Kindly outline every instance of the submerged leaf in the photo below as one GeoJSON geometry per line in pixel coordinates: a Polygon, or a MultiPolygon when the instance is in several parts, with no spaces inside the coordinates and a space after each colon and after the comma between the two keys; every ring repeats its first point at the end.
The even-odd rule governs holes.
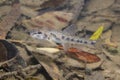
{"type": "Polygon", "coordinates": [[[0,40],[0,66],[6,64],[10,64],[8,63],[13,64],[12,60],[13,61],[14,61],[18,54],[18,51],[16,47],[12,44],[4,40],[0,40]]]}
{"type": "Polygon", "coordinates": [[[105,40],[104,44],[108,47],[113,47],[117,48],[118,46],[119,45],[115,42],[113,42],[111,41],[112,31],[110,30],[106,32],[103,36],[103,37],[105,40]]]}
{"type": "Polygon", "coordinates": [[[61,75],[59,70],[57,66],[53,63],[52,62],[48,64],[46,64],[42,62],[41,63],[41,64],[49,74],[52,78],[54,80],[64,80],[64,79],[61,75]]]}
{"type": "Polygon", "coordinates": [[[61,5],[66,1],[64,0],[47,0],[49,1],[45,1],[42,5],[39,5],[43,8],[47,8],[52,7],[53,8],[57,7],[61,5]]]}
{"type": "Polygon", "coordinates": [[[86,75],[84,80],[105,80],[105,78],[103,74],[101,73],[103,72],[94,72],[90,75],[86,75]]]}
{"type": "Polygon", "coordinates": [[[9,13],[4,17],[3,18],[1,22],[0,23],[0,39],[5,39],[8,32],[12,27],[20,15],[20,6],[19,2],[15,1],[17,2],[13,2],[15,3],[13,4],[11,9],[9,13]]]}
{"type": "Polygon", "coordinates": [[[0,62],[6,61],[7,59],[7,50],[4,45],[4,44],[0,42],[0,62]]]}
{"type": "Polygon", "coordinates": [[[25,20],[23,21],[23,25],[29,29],[29,30],[34,29],[48,28],[49,29],[61,29],[66,26],[67,26],[67,25],[72,18],[72,15],[74,14],[70,13],[69,13],[61,11],[54,11],[52,12],[48,12],[46,13],[31,19],[32,20],[25,20]]]}
{"type": "MultiPolygon", "coordinates": [[[[68,56],[72,57],[83,62],[92,63],[99,62],[100,60],[100,59],[97,55],[93,54],[83,51],[81,51],[76,48],[69,48],[67,51],[68,56]]],[[[63,47],[62,46],[58,46],[59,49],[63,50],[63,47]]]]}
{"type": "Polygon", "coordinates": [[[75,48],[70,48],[70,50],[69,48],[67,52],[69,53],[67,54],[74,58],[81,61],[89,63],[93,63],[101,61],[100,60],[100,59],[97,55],[86,52],[78,50],[75,48]]]}

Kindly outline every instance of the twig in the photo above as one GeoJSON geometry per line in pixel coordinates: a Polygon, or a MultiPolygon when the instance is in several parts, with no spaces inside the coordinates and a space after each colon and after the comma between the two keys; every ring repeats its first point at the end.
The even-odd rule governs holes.
{"type": "Polygon", "coordinates": [[[10,12],[8,13],[9,14],[4,17],[3,18],[1,22],[0,23],[0,37],[1,39],[5,39],[7,33],[12,27],[20,16],[21,12],[20,14],[20,5],[19,0],[14,0],[13,4],[12,2],[12,7],[10,12]]]}
{"type": "Polygon", "coordinates": [[[73,19],[71,23],[71,24],[75,24],[77,21],[78,17],[80,14],[83,8],[84,4],[84,0],[78,0],[78,1],[74,8],[73,9],[72,13],[74,14],[73,19]]]}
{"type": "Polygon", "coordinates": [[[20,70],[16,71],[8,72],[4,74],[0,75],[0,79],[4,79],[2,78],[14,75],[18,75],[17,74],[29,71],[30,70],[36,69],[40,69],[42,67],[40,66],[42,65],[39,64],[35,65],[29,66],[23,69],[21,69],[21,72],[18,71],[20,70]]]}

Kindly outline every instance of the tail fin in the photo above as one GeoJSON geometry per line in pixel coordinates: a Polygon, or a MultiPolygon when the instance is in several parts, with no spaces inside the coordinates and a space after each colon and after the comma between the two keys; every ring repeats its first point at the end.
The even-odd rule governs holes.
{"type": "Polygon", "coordinates": [[[100,26],[93,34],[90,38],[90,40],[98,40],[98,39],[101,35],[104,29],[104,26],[100,26]]]}

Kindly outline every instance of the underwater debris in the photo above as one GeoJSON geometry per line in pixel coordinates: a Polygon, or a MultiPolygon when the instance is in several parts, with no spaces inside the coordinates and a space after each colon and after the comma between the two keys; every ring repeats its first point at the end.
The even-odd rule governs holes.
{"type": "MultiPolygon", "coordinates": [[[[95,69],[99,67],[101,67],[101,65],[102,65],[104,61],[100,55],[93,54],[88,52],[77,50],[79,49],[74,48],[70,48],[65,51],[67,54],[67,56],[71,57],[69,58],[68,58],[63,62],[68,66],[81,68],[85,68],[85,63],[87,67],[89,69],[95,69]]],[[[56,47],[59,48],[61,50],[63,50],[63,47],[61,46],[56,47]]]]}
{"type": "Polygon", "coordinates": [[[67,52],[68,55],[76,59],[86,63],[94,63],[100,61],[100,59],[97,55],[86,52],[78,50],[75,48],[69,48],[67,52]]]}
{"type": "Polygon", "coordinates": [[[64,4],[66,0],[47,0],[49,1],[45,1],[42,5],[41,3],[40,7],[45,8],[55,8],[64,4]]]}
{"type": "Polygon", "coordinates": [[[25,20],[22,22],[22,26],[23,25],[30,30],[39,29],[43,28],[50,29],[58,29],[56,30],[61,29],[66,26],[67,26],[67,25],[70,21],[72,19],[72,15],[74,14],[70,13],[69,13],[61,11],[51,11],[53,12],[48,12],[46,13],[31,19],[32,20],[25,20]]]}
{"type": "Polygon", "coordinates": [[[8,32],[12,27],[17,20],[20,15],[20,5],[19,0],[17,0],[13,2],[12,7],[9,13],[4,17],[3,17],[1,22],[0,23],[0,39],[5,39],[6,37],[6,35],[8,32]]]}
{"type": "Polygon", "coordinates": [[[109,30],[105,33],[104,32],[103,39],[105,39],[104,44],[105,45],[108,47],[112,47],[117,48],[118,46],[118,44],[114,42],[111,41],[112,32],[113,31],[109,30]]]}
{"type": "Polygon", "coordinates": [[[98,71],[100,72],[96,71],[94,72],[92,72],[91,75],[86,75],[84,79],[85,80],[105,80],[105,78],[103,74],[101,73],[103,72],[98,71]]]}
{"type": "MultiPolygon", "coordinates": [[[[77,2],[73,7],[72,11],[71,12],[73,13],[73,17],[71,21],[70,20],[70,24],[69,22],[67,26],[63,31],[63,33],[68,34],[72,36],[76,36],[76,32],[78,31],[77,27],[78,28],[76,24],[80,15],[84,5],[84,2],[86,1],[82,0],[78,0],[77,2]]],[[[69,3],[70,3],[70,2],[69,1],[69,3]]],[[[82,27],[82,29],[83,29],[83,28],[82,27]]]]}
{"type": "Polygon", "coordinates": [[[0,63],[7,60],[7,50],[3,43],[0,42],[0,63]]]}
{"type": "Polygon", "coordinates": [[[0,40],[0,52],[1,50],[0,57],[0,66],[1,66],[5,64],[10,65],[15,63],[11,63],[14,62],[18,55],[18,51],[16,47],[12,44],[4,40],[0,40]]]}
{"type": "MultiPolygon", "coordinates": [[[[40,69],[42,67],[40,66],[42,65],[39,64],[35,65],[29,66],[23,69],[21,69],[22,74],[24,72],[26,72],[33,69],[40,69]]],[[[18,71],[7,72],[1,75],[0,74],[0,79],[3,79],[4,77],[8,77],[13,75],[20,74],[20,73],[19,69],[18,71]]]]}

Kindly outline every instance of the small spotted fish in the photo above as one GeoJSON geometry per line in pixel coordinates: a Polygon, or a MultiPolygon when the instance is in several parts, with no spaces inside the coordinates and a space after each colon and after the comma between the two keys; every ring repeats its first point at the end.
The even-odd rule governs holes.
{"type": "Polygon", "coordinates": [[[37,39],[44,40],[52,41],[58,44],[61,44],[64,48],[68,47],[66,45],[66,43],[69,44],[85,45],[89,45],[94,46],[96,42],[95,40],[91,40],[77,37],[78,36],[72,36],[62,33],[62,31],[47,31],[41,30],[43,31],[31,31],[30,34],[32,37],[37,39]]]}

